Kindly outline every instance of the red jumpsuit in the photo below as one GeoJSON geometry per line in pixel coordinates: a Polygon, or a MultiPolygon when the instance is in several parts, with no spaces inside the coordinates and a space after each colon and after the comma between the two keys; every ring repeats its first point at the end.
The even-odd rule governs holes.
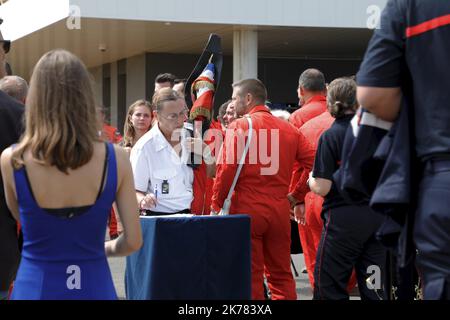
{"type": "MultiPolygon", "coordinates": [[[[306,225],[299,225],[300,240],[302,245],[305,262],[312,289],[314,287],[314,270],[317,250],[320,240],[323,224],[321,217],[323,198],[317,195],[312,192],[308,192],[304,198],[305,207],[306,225]]],[[[322,133],[330,127],[334,121],[334,119],[327,110],[320,115],[310,120],[301,127],[300,131],[306,138],[315,151],[319,140],[322,133]]],[[[296,198],[299,192],[295,192],[295,187],[297,185],[303,189],[309,176],[309,172],[299,169],[295,176],[298,177],[298,180],[293,179],[291,185],[293,188],[289,190],[296,198]]],[[[300,202],[304,199],[297,198],[300,202]]]]}
{"type": "MultiPolygon", "coordinates": [[[[320,115],[325,112],[327,112],[326,97],[322,95],[316,95],[309,99],[301,108],[297,110],[290,116],[289,121],[292,124],[298,129],[299,129],[308,121],[320,115]]],[[[309,172],[304,172],[299,169],[299,164],[295,163],[294,165],[291,182],[289,188],[291,193],[294,190],[296,185],[300,179],[305,179],[305,183],[307,180],[309,172]],[[302,178],[299,176],[303,174],[306,175],[302,178]]],[[[306,184],[300,186],[296,191],[297,193],[293,195],[298,199],[303,202],[304,197],[309,190],[306,184]]],[[[314,153],[316,149],[314,146],[314,153]]],[[[314,144],[317,145],[317,142],[314,144]]]]}
{"type": "Polygon", "coordinates": [[[327,110],[326,101],[326,97],[322,95],[316,95],[311,98],[299,109],[292,113],[288,121],[293,124],[295,127],[299,128],[305,123],[315,117],[318,116],[327,110]]]}
{"type": "MultiPolygon", "coordinates": [[[[290,260],[290,250],[291,234],[289,211],[289,203],[287,195],[294,162],[297,161],[309,171],[311,169],[314,157],[314,151],[302,134],[288,123],[271,115],[268,108],[261,105],[253,108],[249,113],[253,123],[253,134],[251,146],[238,180],[231,202],[230,214],[249,214],[251,218],[252,270],[252,299],[264,299],[263,280],[264,268],[273,299],[288,299],[293,300],[297,298],[295,282],[291,271],[290,260]],[[260,171],[270,167],[278,169],[270,174],[260,171]],[[260,158],[270,153],[271,161],[269,163],[260,158]],[[251,154],[259,154],[256,161],[248,161],[254,159],[251,154]],[[278,132],[278,139],[272,139],[278,132]],[[271,152],[273,146],[279,149],[271,152]]],[[[221,155],[222,164],[219,165],[213,192],[212,206],[215,211],[219,211],[226,198],[238,167],[237,160],[241,155],[236,156],[237,142],[229,133],[241,129],[247,132],[248,124],[246,118],[234,120],[227,132],[221,155]],[[227,161],[227,156],[234,151],[233,161],[227,161]]]]}
{"type": "MultiPolygon", "coordinates": [[[[321,217],[322,207],[324,199],[320,196],[310,191],[304,197],[306,225],[299,225],[300,240],[302,245],[305,262],[312,289],[314,286],[314,272],[318,247],[320,242],[323,225],[323,221],[321,217]]],[[[323,132],[330,128],[335,119],[327,111],[310,120],[300,128],[300,132],[304,135],[315,151],[317,150],[317,146],[319,139],[323,132]]],[[[301,197],[310,172],[300,168],[293,177],[298,177],[298,180],[292,179],[290,192],[300,201],[304,200],[301,197]]],[[[356,283],[356,276],[354,272],[349,282],[348,290],[351,291],[356,283]]]]}
{"type": "MultiPolygon", "coordinates": [[[[122,141],[122,137],[120,133],[116,128],[106,124],[103,124],[102,133],[102,138],[103,140],[111,143],[116,144],[122,141]]],[[[116,216],[116,214],[113,208],[111,208],[109,223],[108,225],[110,238],[114,238],[118,236],[118,220],[116,216]]]]}

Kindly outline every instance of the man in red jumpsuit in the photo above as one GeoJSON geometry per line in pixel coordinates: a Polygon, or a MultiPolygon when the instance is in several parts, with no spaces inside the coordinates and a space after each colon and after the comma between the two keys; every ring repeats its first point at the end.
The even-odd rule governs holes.
{"type": "Polygon", "coordinates": [[[309,120],[321,114],[327,110],[326,103],[326,88],[325,79],[323,73],[316,69],[306,69],[300,76],[297,92],[299,100],[300,108],[290,115],[289,121],[296,127],[299,128],[309,120]]]}
{"type": "Polygon", "coordinates": [[[245,117],[234,121],[227,130],[227,135],[224,142],[213,192],[212,207],[213,212],[219,212],[226,198],[238,167],[243,148],[239,148],[238,140],[247,132],[249,127],[246,117],[252,118],[253,134],[250,147],[232,197],[230,210],[230,214],[249,214],[251,218],[252,268],[252,299],[264,299],[263,276],[265,271],[272,299],[288,299],[293,300],[297,299],[295,284],[290,265],[290,249],[291,235],[289,211],[290,206],[287,195],[294,162],[297,161],[309,171],[314,158],[314,151],[302,134],[288,123],[271,115],[270,111],[264,104],[267,97],[266,89],[263,83],[255,79],[247,79],[233,84],[233,93],[232,98],[237,115],[245,117]]]}
{"type": "MultiPolygon", "coordinates": [[[[300,241],[302,245],[305,262],[312,289],[314,287],[314,269],[316,258],[317,249],[319,244],[323,225],[323,222],[320,215],[322,210],[323,198],[310,191],[305,195],[303,191],[307,181],[309,173],[302,168],[294,174],[299,179],[292,180],[289,197],[295,198],[295,202],[302,206],[305,216],[305,223],[299,224],[300,241]]],[[[327,110],[320,115],[306,122],[300,129],[301,132],[312,146],[314,150],[317,150],[317,144],[322,133],[330,127],[335,120],[327,110]]]]}
{"type": "MultiPolygon", "coordinates": [[[[326,99],[326,87],[325,78],[322,72],[316,69],[307,69],[300,75],[297,93],[301,107],[290,116],[289,122],[299,129],[309,122],[320,116],[322,117],[317,121],[314,121],[303,133],[313,147],[315,152],[318,140],[322,132],[331,126],[333,119],[327,110],[326,99]]],[[[315,264],[315,254],[316,248],[314,239],[317,232],[319,240],[322,226],[320,216],[323,200],[321,197],[309,192],[309,188],[306,185],[309,173],[301,169],[299,164],[295,162],[293,170],[291,182],[289,189],[291,206],[300,203],[302,209],[306,206],[307,228],[302,224],[299,225],[300,239],[302,245],[305,263],[309,276],[312,287],[314,286],[313,273],[313,269],[309,269],[315,264]],[[314,223],[313,217],[319,216],[318,223],[314,223]],[[296,191],[296,184],[298,187],[296,191]]]]}
{"type": "MultiPolygon", "coordinates": [[[[299,129],[306,123],[312,119],[322,114],[327,111],[326,98],[326,87],[325,78],[322,72],[316,69],[307,69],[300,75],[297,92],[299,100],[299,104],[303,106],[292,114],[289,119],[289,122],[299,129]]],[[[305,181],[305,184],[301,185],[297,191],[297,194],[293,194],[290,198],[291,206],[299,202],[304,203],[304,198],[309,189],[306,185],[309,172],[304,172],[300,170],[300,165],[295,162],[293,170],[292,177],[289,189],[291,194],[301,179],[305,181]]],[[[312,142],[315,140],[311,137],[308,142],[312,142]]]]}
{"type": "MultiPolygon", "coordinates": [[[[325,78],[322,72],[316,69],[306,69],[299,78],[298,95],[300,103],[304,102],[303,106],[292,114],[289,120],[305,137],[313,148],[315,153],[317,148],[317,144],[322,133],[330,127],[334,121],[334,119],[327,110],[326,97],[326,87],[325,78]]],[[[309,189],[306,184],[308,178],[309,172],[296,163],[292,175],[291,183],[289,189],[289,199],[292,206],[297,205],[301,207],[296,210],[301,210],[306,219],[299,224],[300,241],[302,245],[305,262],[312,288],[314,288],[314,270],[316,259],[316,255],[321,236],[323,221],[321,217],[323,198],[309,191],[309,189]]],[[[356,279],[353,275],[349,285],[349,292],[355,285],[356,279]]]]}

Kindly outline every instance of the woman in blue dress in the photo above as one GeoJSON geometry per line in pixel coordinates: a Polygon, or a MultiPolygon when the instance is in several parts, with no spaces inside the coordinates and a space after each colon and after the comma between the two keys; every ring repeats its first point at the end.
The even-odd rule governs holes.
{"type": "Polygon", "coordinates": [[[63,50],[54,50],[44,55],[35,66],[26,105],[26,130],[19,144],[6,150],[1,157],[1,168],[7,204],[16,219],[21,223],[24,241],[21,261],[14,285],[11,299],[117,299],[106,256],[126,256],[139,249],[142,243],[142,239],[132,173],[127,153],[122,148],[101,142],[97,132],[96,111],[90,77],[83,63],[75,55],[63,50]],[[108,214],[114,201],[116,201],[124,231],[117,239],[105,243],[105,237],[108,214]]]}

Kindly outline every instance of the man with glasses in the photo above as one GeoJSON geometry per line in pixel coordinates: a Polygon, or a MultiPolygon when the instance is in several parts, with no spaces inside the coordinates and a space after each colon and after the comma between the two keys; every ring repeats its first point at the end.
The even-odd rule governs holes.
{"type": "Polygon", "coordinates": [[[183,128],[189,114],[184,98],[171,88],[164,88],[156,92],[153,98],[154,114],[158,123],[138,141],[132,150],[130,158],[133,170],[137,198],[142,212],[148,215],[163,215],[179,213],[189,213],[193,196],[193,169],[187,165],[189,161],[192,148],[189,143],[200,142],[202,147],[193,151],[200,153],[207,146],[198,139],[191,139],[183,128]]]}
{"type": "MultiPolygon", "coordinates": [[[[17,229],[16,222],[7,207],[5,199],[3,185],[0,183],[0,300],[6,299],[10,285],[15,276],[19,262],[20,256],[17,229]]],[[[12,144],[17,142],[22,131],[21,122],[24,109],[20,103],[0,90],[0,153],[12,144]]],[[[10,41],[4,40],[0,31],[0,67],[0,78],[3,78],[6,74],[5,68],[6,64],[5,59],[10,47],[10,41]]]]}

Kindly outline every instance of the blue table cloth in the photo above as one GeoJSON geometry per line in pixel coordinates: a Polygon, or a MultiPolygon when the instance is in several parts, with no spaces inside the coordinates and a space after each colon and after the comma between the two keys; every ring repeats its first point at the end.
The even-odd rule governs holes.
{"type": "Polygon", "coordinates": [[[126,262],[125,285],[127,299],[136,300],[165,300],[169,299],[190,300],[202,299],[225,300],[235,299],[244,300],[251,298],[251,253],[250,218],[246,215],[231,215],[227,216],[159,217],[140,217],[144,241],[142,248],[128,257],[126,262]]]}

